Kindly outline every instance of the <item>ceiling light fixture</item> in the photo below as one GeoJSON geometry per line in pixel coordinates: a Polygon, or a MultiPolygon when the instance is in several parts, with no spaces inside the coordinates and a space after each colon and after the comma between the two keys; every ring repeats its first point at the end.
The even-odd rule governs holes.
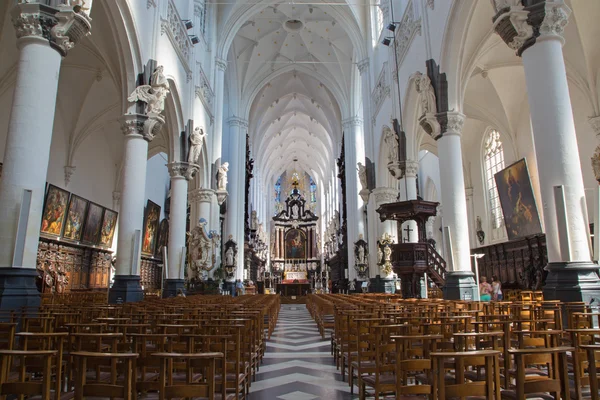
{"type": "Polygon", "coordinates": [[[184,25],[187,30],[192,29],[194,25],[193,22],[194,21],[188,20],[183,20],[184,25]]]}
{"type": "Polygon", "coordinates": [[[199,37],[195,35],[188,35],[193,45],[195,45],[199,43],[200,41],[199,37]]]}

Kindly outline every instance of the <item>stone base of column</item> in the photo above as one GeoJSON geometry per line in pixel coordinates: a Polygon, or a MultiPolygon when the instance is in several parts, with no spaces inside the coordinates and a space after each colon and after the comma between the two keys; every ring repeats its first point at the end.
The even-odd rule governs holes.
{"type": "Polygon", "coordinates": [[[109,289],[108,302],[111,304],[116,304],[141,301],[144,299],[143,290],[141,286],[141,280],[140,276],[134,275],[115,275],[113,286],[109,289]]]}
{"type": "Polygon", "coordinates": [[[443,289],[444,299],[451,300],[479,300],[477,297],[477,283],[475,282],[474,273],[470,271],[454,271],[452,272],[448,272],[446,276],[446,283],[443,289]]]}
{"type": "Polygon", "coordinates": [[[39,275],[37,269],[23,268],[0,268],[0,310],[17,310],[23,307],[39,307],[41,303],[41,297],[36,284],[36,280],[39,275]]]}
{"type": "Polygon", "coordinates": [[[180,289],[185,293],[185,279],[166,279],[163,286],[162,297],[165,298],[176,297],[180,289]]]}
{"type": "Polygon", "coordinates": [[[562,302],[584,302],[588,304],[594,299],[594,305],[600,305],[600,277],[598,276],[599,266],[591,262],[560,262],[558,263],[549,263],[545,268],[548,272],[543,290],[544,300],[558,300],[562,302]]]}
{"type": "MultiPolygon", "coordinates": [[[[389,279],[381,278],[379,274],[374,278],[370,278],[370,282],[369,291],[371,293],[386,293],[391,294],[395,293],[395,282],[393,279],[389,279]]],[[[363,290],[359,287],[356,287],[357,290],[359,293],[363,290]]]]}

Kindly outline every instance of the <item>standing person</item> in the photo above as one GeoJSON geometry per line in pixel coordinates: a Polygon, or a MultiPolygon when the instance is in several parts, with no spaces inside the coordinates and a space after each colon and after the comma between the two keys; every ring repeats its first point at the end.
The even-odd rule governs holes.
{"type": "Polygon", "coordinates": [[[502,301],[503,299],[503,295],[501,287],[501,283],[498,279],[497,276],[493,276],[492,281],[492,299],[495,301],[502,301]]]}
{"type": "Polygon", "coordinates": [[[492,286],[487,282],[487,278],[483,275],[480,279],[479,289],[480,291],[480,300],[483,301],[491,301],[492,286]]]}
{"type": "Polygon", "coordinates": [[[239,296],[244,294],[244,285],[243,283],[239,278],[236,282],[236,296],[239,296]]]}

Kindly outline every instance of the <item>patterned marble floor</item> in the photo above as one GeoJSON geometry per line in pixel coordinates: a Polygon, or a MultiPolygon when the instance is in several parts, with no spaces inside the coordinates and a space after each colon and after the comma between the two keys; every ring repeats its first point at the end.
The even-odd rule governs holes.
{"type": "Polygon", "coordinates": [[[258,372],[256,381],[251,384],[249,399],[254,400],[311,400],[316,399],[339,400],[349,400],[358,399],[358,396],[351,396],[348,382],[343,382],[330,353],[330,340],[321,338],[316,324],[308,312],[305,305],[299,304],[286,304],[281,306],[278,322],[271,339],[267,343],[266,351],[263,364],[258,372]]]}

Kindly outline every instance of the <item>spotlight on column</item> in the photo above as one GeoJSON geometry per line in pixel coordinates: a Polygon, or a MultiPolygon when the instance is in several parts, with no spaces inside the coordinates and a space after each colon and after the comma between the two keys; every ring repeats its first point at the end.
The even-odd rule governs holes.
{"type": "Polygon", "coordinates": [[[183,20],[184,25],[187,30],[192,29],[194,25],[193,22],[194,21],[188,20],[183,20]]]}
{"type": "Polygon", "coordinates": [[[396,30],[396,25],[394,23],[390,23],[389,25],[388,23],[387,29],[393,32],[396,30]]]}
{"type": "Polygon", "coordinates": [[[384,38],[382,41],[382,44],[386,46],[389,46],[391,42],[390,38],[386,38],[388,37],[384,38]]]}
{"type": "Polygon", "coordinates": [[[198,36],[194,35],[189,35],[190,41],[191,39],[192,44],[196,45],[197,44],[200,42],[200,38],[199,40],[198,36]]]}

